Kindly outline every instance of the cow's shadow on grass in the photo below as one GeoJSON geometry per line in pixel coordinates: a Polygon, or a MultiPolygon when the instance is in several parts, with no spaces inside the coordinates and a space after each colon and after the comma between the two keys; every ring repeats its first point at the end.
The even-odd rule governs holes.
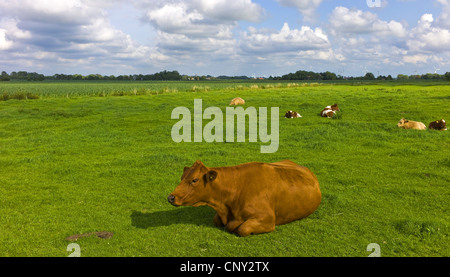
{"type": "Polygon", "coordinates": [[[131,218],[131,222],[132,226],[144,229],[157,227],[162,226],[167,226],[175,224],[190,224],[199,226],[214,227],[213,218],[215,214],[214,210],[208,207],[179,207],[164,211],[148,212],[132,211],[131,218]]]}

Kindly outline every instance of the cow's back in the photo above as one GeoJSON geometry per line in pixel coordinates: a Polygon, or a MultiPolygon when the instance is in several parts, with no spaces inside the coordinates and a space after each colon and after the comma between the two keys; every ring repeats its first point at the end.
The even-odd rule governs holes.
{"type": "Polygon", "coordinates": [[[284,161],[270,164],[274,169],[280,180],[277,187],[277,191],[273,194],[276,217],[276,225],[287,223],[297,219],[306,217],[314,212],[318,207],[321,201],[321,193],[317,177],[315,175],[310,169],[299,165],[291,161],[284,161]]]}
{"type": "Polygon", "coordinates": [[[426,130],[426,127],[424,123],[415,121],[410,121],[406,123],[405,124],[405,129],[411,129],[422,130],[426,130]]]}
{"type": "Polygon", "coordinates": [[[284,224],[298,219],[306,217],[314,212],[321,202],[321,194],[317,178],[312,171],[289,160],[273,163],[262,163],[256,162],[244,164],[233,167],[225,168],[228,172],[229,185],[237,186],[233,190],[238,196],[240,202],[246,205],[259,205],[264,202],[268,201],[268,204],[274,212],[276,220],[276,225],[284,224]]]}
{"type": "Polygon", "coordinates": [[[239,97],[235,97],[237,98],[232,99],[229,105],[243,105],[245,104],[245,100],[239,97]]]}

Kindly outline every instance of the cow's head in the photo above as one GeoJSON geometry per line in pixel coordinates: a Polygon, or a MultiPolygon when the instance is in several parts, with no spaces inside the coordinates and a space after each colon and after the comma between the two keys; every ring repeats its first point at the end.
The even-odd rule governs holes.
{"type": "Polygon", "coordinates": [[[340,111],[338,106],[339,105],[335,104],[331,106],[331,110],[336,111],[340,111]]]}
{"type": "Polygon", "coordinates": [[[209,197],[208,197],[211,185],[217,177],[217,172],[213,170],[208,169],[201,161],[196,161],[193,166],[189,167],[185,167],[183,174],[181,178],[181,182],[175,189],[168,197],[168,202],[175,206],[199,206],[206,205],[209,197]]]}
{"type": "Polygon", "coordinates": [[[397,126],[400,127],[401,127],[405,125],[405,123],[406,123],[410,122],[404,118],[403,118],[398,122],[397,126]]]}

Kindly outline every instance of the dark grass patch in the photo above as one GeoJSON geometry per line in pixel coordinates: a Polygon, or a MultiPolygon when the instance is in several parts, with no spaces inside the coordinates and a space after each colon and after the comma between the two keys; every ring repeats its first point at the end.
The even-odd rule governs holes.
{"type": "Polygon", "coordinates": [[[445,236],[448,232],[447,227],[441,224],[435,222],[427,221],[420,221],[405,219],[406,220],[401,220],[394,222],[394,226],[397,231],[405,235],[411,235],[419,238],[423,238],[429,236],[445,236]]]}

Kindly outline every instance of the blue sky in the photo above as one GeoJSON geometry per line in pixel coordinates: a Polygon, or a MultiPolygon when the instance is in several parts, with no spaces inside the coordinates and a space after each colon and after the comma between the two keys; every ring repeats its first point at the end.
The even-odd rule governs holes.
{"type": "Polygon", "coordinates": [[[360,76],[367,72],[372,72],[376,75],[418,74],[450,71],[450,0],[379,0],[380,4],[370,7],[367,0],[294,0],[128,0],[5,0],[0,3],[0,70],[9,72],[22,70],[39,72],[49,75],[57,73],[115,75],[140,73],[149,74],[165,70],[178,70],[181,74],[198,75],[218,75],[278,76],[299,70],[309,70],[320,72],[328,70],[346,76],[360,76]]]}

